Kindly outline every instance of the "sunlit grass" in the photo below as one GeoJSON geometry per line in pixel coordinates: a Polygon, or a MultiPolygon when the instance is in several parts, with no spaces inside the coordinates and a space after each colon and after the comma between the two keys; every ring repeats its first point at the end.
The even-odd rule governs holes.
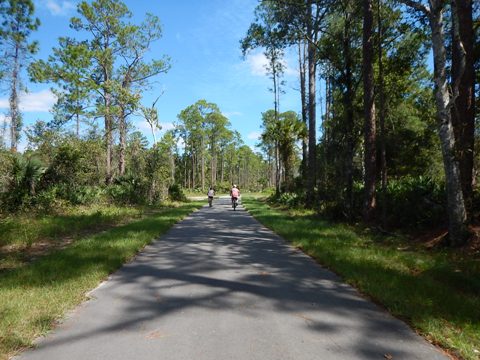
{"type": "Polygon", "coordinates": [[[80,206],[74,207],[64,210],[62,214],[48,215],[33,215],[29,214],[13,215],[0,219],[0,246],[11,245],[21,247],[29,246],[36,242],[43,240],[51,241],[63,236],[73,236],[81,231],[90,229],[94,230],[102,226],[107,225],[115,224],[126,219],[141,216],[142,212],[141,208],[99,205],[97,206],[80,206]]]}
{"type": "Polygon", "coordinates": [[[478,260],[466,258],[453,251],[427,251],[418,247],[406,247],[405,239],[384,239],[367,235],[360,235],[352,228],[346,225],[329,223],[316,217],[311,211],[274,209],[258,199],[244,198],[244,204],[249,212],[265,225],[316,259],[320,263],[343,277],[345,281],[355,286],[376,302],[382,304],[393,314],[405,320],[431,341],[466,359],[480,359],[480,264],[478,260]]]}
{"type": "Polygon", "coordinates": [[[76,305],[85,300],[85,294],[96,286],[111,273],[134,256],[141,248],[166,231],[176,222],[203,204],[196,202],[159,210],[140,220],[93,235],[79,239],[66,248],[54,251],[23,267],[0,274],[0,359],[4,360],[16,352],[31,345],[33,339],[51,329],[55,322],[76,305]]]}

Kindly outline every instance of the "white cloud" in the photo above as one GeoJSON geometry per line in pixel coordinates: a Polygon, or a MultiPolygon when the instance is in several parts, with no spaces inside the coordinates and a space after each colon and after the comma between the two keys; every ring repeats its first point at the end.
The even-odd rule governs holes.
{"type": "Polygon", "coordinates": [[[261,133],[260,133],[256,131],[252,132],[250,132],[247,136],[248,139],[253,140],[259,140],[261,136],[261,133]]]}
{"type": "Polygon", "coordinates": [[[57,16],[65,16],[69,14],[71,10],[75,9],[75,6],[73,2],[69,1],[50,0],[46,0],[45,5],[48,8],[52,15],[57,16]]]}
{"type": "Polygon", "coordinates": [[[3,126],[4,122],[6,122],[7,126],[10,124],[10,118],[5,115],[6,114],[0,113],[0,127],[3,126]]]}
{"type": "MultiPolygon", "coordinates": [[[[49,89],[45,89],[38,92],[21,93],[19,99],[20,110],[23,112],[49,112],[53,106],[56,102],[56,97],[49,89]]],[[[9,109],[9,102],[7,98],[0,98],[0,109],[9,109]]]]}
{"type": "Polygon", "coordinates": [[[151,128],[149,124],[146,120],[143,119],[142,121],[139,121],[135,123],[135,127],[139,130],[143,132],[146,132],[151,133],[151,128]]]}
{"type": "MultiPolygon", "coordinates": [[[[151,135],[151,128],[149,123],[144,119],[140,121],[136,122],[136,126],[139,130],[143,132],[147,132],[151,135]]],[[[160,131],[165,131],[169,130],[174,129],[174,124],[170,122],[160,122],[159,124],[161,128],[160,131]]],[[[158,130],[155,131],[158,132],[158,130]]]]}
{"type": "Polygon", "coordinates": [[[259,76],[263,76],[267,75],[266,66],[268,65],[268,61],[266,57],[263,53],[258,53],[256,54],[249,54],[246,59],[247,62],[250,68],[250,70],[253,75],[259,76]]]}
{"type": "Polygon", "coordinates": [[[164,131],[173,130],[175,127],[173,123],[169,122],[160,122],[161,130],[164,131]]]}
{"type": "Polygon", "coordinates": [[[227,112],[223,113],[224,116],[228,118],[235,116],[240,116],[244,115],[240,112],[236,111],[231,111],[233,112],[227,112]]]}
{"type": "MultiPolygon", "coordinates": [[[[250,69],[251,74],[257,76],[264,76],[268,75],[266,68],[268,64],[268,60],[264,53],[257,53],[255,54],[250,54],[246,56],[246,61],[250,69]]],[[[285,58],[281,60],[284,67],[284,74],[288,76],[295,76],[299,73],[296,69],[289,66],[289,62],[285,58]]]]}
{"type": "Polygon", "coordinates": [[[57,100],[56,97],[50,90],[46,89],[39,92],[33,93],[25,93],[21,95],[20,100],[20,110],[27,112],[49,112],[57,100]]]}

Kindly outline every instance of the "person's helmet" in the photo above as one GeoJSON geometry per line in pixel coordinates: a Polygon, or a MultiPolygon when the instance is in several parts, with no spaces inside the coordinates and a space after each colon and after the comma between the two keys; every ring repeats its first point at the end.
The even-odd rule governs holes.
{"type": "Polygon", "coordinates": [[[236,188],[237,187],[234,183],[233,187],[236,188]]]}

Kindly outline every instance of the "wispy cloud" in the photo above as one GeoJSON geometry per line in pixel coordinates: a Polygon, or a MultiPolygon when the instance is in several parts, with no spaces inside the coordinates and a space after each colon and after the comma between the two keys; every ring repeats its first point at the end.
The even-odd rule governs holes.
{"type": "Polygon", "coordinates": [[[171,122],[160,122],[161,130],[164,131],[173,130],[175,127],[173,123],[171,122]]]}
{"type": "Polygon", "coordinates": [[[253,140],[259,140],[261,136],[261,133],[256,131],[252,131],[254,132],[250,132],[247,136],[248,139],[253,140]]]}
{"type": "MultiPolygon", "coordinates": [[[[251,74],[257,76],[264,76],[268,75],[267,68],[269,62],[267,58],[264,53],[253,53],[246,56],[246,61],[250,69],[251,74]]],[[[284,74],[290,76],[297,75],[297,70],[291,67],[289,63],[288,59],[285,58],[281,60],[284,67],[284,74]]]]}
{"type": "MultiPolygon", "coordinates": [[[[137,121],[135,124],[136,128],[143,132],[147,132],[147,133],[151,134],[151,128],[149,123],[144,119],[140,120],[142,121],[137,121]]],[[[174,129],[174,124],[170,122],[161,122],[159,123],[160,127],[160,131],[162,132],[174,129]]],[[[158,130],[155,131],[158,132],[158,130]]]]}
{"type": "Polygon", "coordinates": [[[10,124],[10,118],[5,115],[6,114],[0,113],[0,129],[4,124],[5,121],[7,124],[7,125],[10,124]]]}
{"type": "Polygon", "coordinates": [[[50,0],[44,0],[44,4],[53,16],[65,16],[70,15],[71,11],[75,9],[75,5],[72,1],[50,0]]]}
{"type": "Polygon", "coordinates": [[[249,66],[251,74],[258,76],[263,76],[267,75],[266,65],[267,66],[268,65],[268,61],[266,57],[263,53],[257,53],[255,54],[250,54],[246,57],[246,61],[249,66]]]}
{"type": "MultiPolygon", "coordinates": [[[[37,92],[25,93],[21,93],[19,100],[20,106],[20,110],[24,112],[49,112],[55,103],[56,99],[55,95],[48,89],[37,92]]],[[[9,109],[9,102],[7,98],[0,98],[0,109],[9,109]]]]}
{"type": "Polygon", "coordinates": [[[242,116],[243,114],[241,112],[237,111],[232,111],[230,112],[224,112],[223,115],[228,118],[236,116],[242,116]]]}

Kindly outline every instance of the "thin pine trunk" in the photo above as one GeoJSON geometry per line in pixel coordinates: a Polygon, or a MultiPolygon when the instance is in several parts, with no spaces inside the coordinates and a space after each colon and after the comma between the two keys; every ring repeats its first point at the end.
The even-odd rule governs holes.
{"type": "Polygon", "coordinates": [[[15,48],[15,53],[13,61],[12,81],[11,85],[9,101],[10,108],[11,134],[11,152],[17,152],[19,137],[20,139],[21,121],[18,102],[18,91],[17,93],[18,86],[20,69],[19,60],[19,49],[17,44],[15,48]]]}
{"type": "Polygon", "coordinates": [[[354,133],[353,135],[354,128],[353,89],[352,68],[351,49],[349,29],[349,24],[348,13],[347,16],[344,32],[344,43],[343,43],[345,58],[345,79],[346,91],[344,97],[344,105],[346,109],[345,125],[346,135],[346,151],[345,174],[345,186],[346,190],[345,194],[346,200],[346,209],[347,217],[351,220],[353,216],[353,174],[354,142],[354,133]]]}
{"type": "MultiPolygon", "coordinates": [[[[309,124],[308,129],[309,134],[308,149],[308,168],[307,191],[307,205],[314,206],[316,178],[316,99],[316,74],[317,56],[315,44],[309,41],[308,46],[308,120],[309,124]]],[[[309,20],[307,22],[307,34],[314,34],[313,24],[311,18],[312,14],[312,0],[307,0],[307,15],[309,20]]]]}
{"type": "MultiPolygon", "coordinates": [[[[303,41],[299,41],[298,48],[299,46],[299,58],[300,80],[301,108],[302,121],[307,127],[307,113],[306,90],[306,59],[305,52],[306,54],[305,44],[303,41]]],[[[302,137],[302,178],[306,180],[307,174],[308,148],[306,137],[302,137]]]]}
{"type": "Polygon", "coordinates": [[[378,39],[379,37],[378,46],[379,76],[379,84],[378,88],[379,94],[379,113],[380,135],[380,144],[381,148],[380,153],[381,158],[380,162],[381,170],[382,207],[381,212],[382,224],[385,229],[387,226],[387,171],[386,148],[386,131],[385,127],[386,105],[386,99],[384,89],[384,77],[383,54],[382,42],[383,40],[383,34],[381,10],[381,0],[378,0],[378,39]]]}
{"type": "Polygon", "coordinates": [[[364,163],[365,171],[364,188],[365,194],[363,210],[364,220],[368,222],[373,221],[375,214],[376,200],[375,196],[376,180],[376,131],[375,114],[374,91],[373,56],[374,53],[372,40],[373,30],[373,13],[372,0],[363,0],[363,76],[364,98],[364,142],[365,146],[364,163]]]}
{"type": "MultiPolygon", "coordinates": [[[[126,165],[125,164],[126,140],[126,117],[125,110],[122,108],[119,120],[119,175],[122,176],[125,174],[126,165]]],[[[155,141],[154,139],[154,143],[155,145],[155,141]]]]}

